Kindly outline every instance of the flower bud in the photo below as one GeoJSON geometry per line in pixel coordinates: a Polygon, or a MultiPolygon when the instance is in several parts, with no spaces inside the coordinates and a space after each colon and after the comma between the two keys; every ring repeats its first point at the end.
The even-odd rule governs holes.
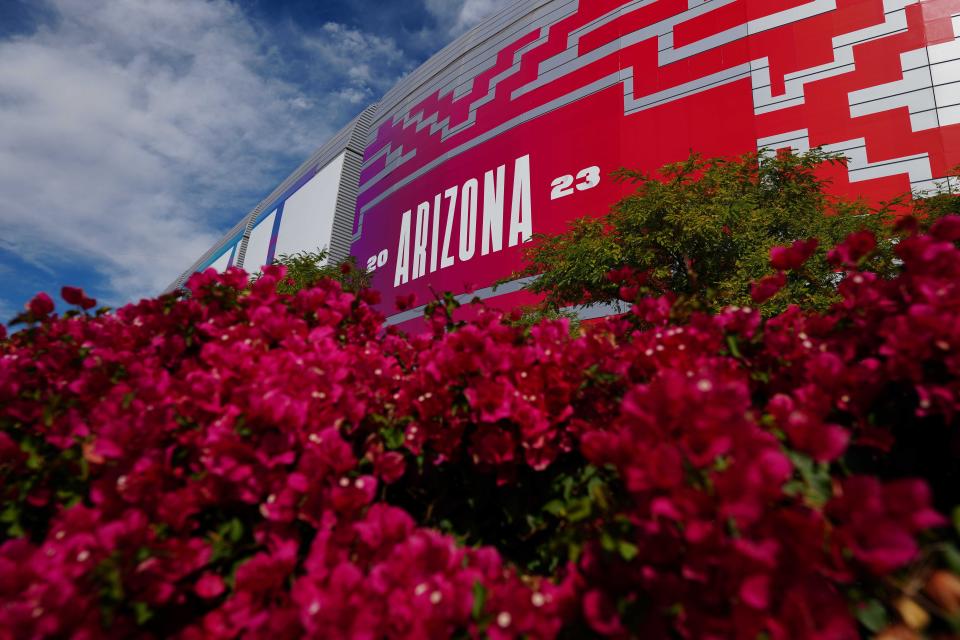
{"type": "Polygon", "coordinates": [[[927,627],[930,622],[930,616],[927,611],[911,598],[904,597],[895,602],[895,607],[904,622],[910,629],[920,631],[927,627]]]}
{"type": "Polygon", "coordinates": [[[942,609],[950,616],[960,613],[960,577],[948,571],[941,570],[935,572],[930,578],[925,588],[927,595],[942,609]]]}

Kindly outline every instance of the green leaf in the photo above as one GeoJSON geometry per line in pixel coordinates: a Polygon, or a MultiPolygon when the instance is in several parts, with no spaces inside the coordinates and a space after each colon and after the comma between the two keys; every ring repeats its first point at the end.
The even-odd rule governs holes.
{"type": "Polygon", "coordinates": [[[488,594],[487,590],[481,582],[478,580],[474,582],[473,589],[473,601],[472,616],[475,621],[479,621],[483,616],[484,611],[488,594]]]}
{"type": "Polygon", "coordinates": [[[948,544],[943,548],[944,558],[947,564],[954,573],[960,573],[960,551],[952,544],[948,544]]]}
{"type": "Polygon", "coordinates": [[[21,538],[28,534],[20,523],[20,509],[15,503],[7,504],[7,508],[0,512],[0,522],[7,524],[7,535],[12,538],[21,538]]]}
{"type": "Polygon", "coordinates": [[[244,529],[243,524],[239,518],[234,518],[223,524],[211,535],[213,551],[212,558],[214,562],[231,557],[234,553],[234,547],[243,539],[244,533],[244,529]]]}
{"type": "Polygon", "coordinates": [[[229,521],[220,527],[219,532],[224,539],[234,544],[238,542],[243,538],[244,528],[242,521],[238,518],[234,518],[229,521]]]}
{"type": "Polygon", "coordinates": [[[600,511],[606,511],[610,507],[605,484],[602,479],[595,477],[588,482],[588,492],[593,502],[599,507],[600,511]]]}
{"type": "Polygon", "coordinates": [[[952,515],[952,519],[954,527],[957,533],[960,534],[960,505],[954,508],[952,515]]]}
{"type": "Polygon", "coordinates": [[[617,548],[617,542],[612,535],[608,531],[604,531],[601,536],[601,545],[604,550],[608,552],[613,553],[617,548]]]}
{"type": "Polygon", "coordinates": [[[784,494],[788,496],[793,497],[799,495],[803,492],[805,486],[803,482],[797,480],[793,480],[786,483],[782,488],[784,494]]]}
{"type": "Polygon", "coordinates": [[[947,618],[947,621],[956,637],[960,635],[960,615],[954,615],[947,618]]]}
{"type": "Polygon", "coordinates": [[[153,618],[154,614],[153,610],[146,603],[140,602],[135,602],[133,605],[135,620],[137,625],[142,626],[153,618]]]}
{"type": "MultiPolygon", "coordinates": [[[[818,463],[808,456],[795,452],[788,452],[788,456],[801,477],[802,484],[800,490],[809,505],[818,508],[824,506],[832,496],[832,479],[829,464],[825,463],[818,463]]],[[[793,483],[788,483],[785,487],[785,492],[788,487],[795,490],[793,483]]]]}
{"type": "Polygon", "coordinates": [[[578,500],[573,500],[568,507],[567,513],[568,519],[572,522],[580,522],[590,517],[592,513],[592,507],[589,499],[580,499],[578,500]]]}
{"type": "Polygon", "coordinates": [[[41,470],[45,465],[45,459],[38,450],[38,446],[29,439],[25,439],[20,446],[21,450],[28,454],[28,458],[26,463],[28,468],[35,471],[41,470]]]}
{"type": "Polygon", "coordinates": [[[636,558],[639,552],[639,550],[637,546],[627,541],[619,540],[617,547],[620,555],[625,561],[629,562],[636,558]]]}
{"type": "Polygon", "coordinates": [[[738,341],[736,336],[732,334],[728,334],[726,337],[726,343],[731,355],[735,358],[739,359],[743,358],[741,351],[740,352],[738,341]]]}
{"type": "Polygon", "coordinates": [[[388,449],[394,450],[399,449],[405,444],[405,436],[403,430],[396,427],[390,427],[388,428],[383,428],[379,431],[388,449]]]}
{"type": "Polygon", "coordinates": [[[566,513],[566,509],[564,504],[560,499],[555,499],[544,505],[543,510],[544,511],[558,517],[563,517],[566,513]]]}
{"type": "Polygon", "coordinates": [[[13,503],[9,503],[0,513],[0,523],[4,523],[8,524],[17,522],[19,519],[19,510],[17,505],[13,503]]]}
{"type": "Polygon", "coordinates": [[[870,600],[860,604],[857,610],[857,618],[868,630],[874,633],[878,633],[889,625],[887,613],[882,604],[876,600],[870,600]]]}
{"type": "Polygon", "coordinates": [[[124,591],[123,582],[120,570],[114,558],[110,558],[101,562],[96,569],[96,573],[99,579],[101,596],[110,602],[119,604],[124,600],[124,591]]]}

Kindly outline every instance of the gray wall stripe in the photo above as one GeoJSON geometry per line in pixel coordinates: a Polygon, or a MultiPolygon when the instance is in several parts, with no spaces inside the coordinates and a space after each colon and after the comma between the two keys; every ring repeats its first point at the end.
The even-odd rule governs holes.
{"type": "MultiPolygon", "coordinates": [[[[632,305],[622,300],[618,300],[610,302],[592,305],[582,305],[565,307],[561,311],[574,314],[581,320],[595,319],[625,313],[630,309],[632,305]]],[[[502,284],[502,285],[480,289],[474,292],[457,295],[455,299],[462,304],[466,304],[476,299],[485,300],[520,291],[536,280],[538,276],[530,276],[502,284]]],[[[384,326],[393,326],[423,317],[427,304],[387,317],[384,326]]]]}
{"type": "MultiPolygon", "coordinates": [[[[475,299],[483,300],[520,291],[528,284],[536,280],[538,276],[530,276],[505,283],[501,285],[479,289],[471,293],[460,294],[454,298],[463,305],[475,299]]],[[[385,321],[385,326],[391,326],[422,317],[427,304],[391,316],[385,321]]]]}

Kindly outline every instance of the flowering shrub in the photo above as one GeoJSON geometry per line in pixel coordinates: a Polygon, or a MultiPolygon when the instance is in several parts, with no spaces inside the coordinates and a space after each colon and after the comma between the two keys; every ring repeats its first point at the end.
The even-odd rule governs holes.
{"type": "MultiPolygon", "coordinates": [[[[241,270],[194,275],[188,297],[168,296],[91,316],[95,303],[75,288],[62,293],[77,310],[58,317],[44,293],[28,303],[24,329],[0,341],[0,638],[133,636],[378,638],[475,637],[809,638],[918,637],[919,631],[948,638],[960,628],[960,554],[947,516],[960,502],[960,376],[960,218],[946,217],[927,234],[906,235],[897,247],[902,271],[891,279],[864,270],[876,245],[859,233],[831,251],[830,261],[844,272],[838,304],[822,314],[793,308],[766,320],[751,308],[729,307],[714,315],[676,312],[670,296],[642,297],[644,276],[625,269],[610,276],[636,304],[628,315],[593,324],[572,337],[565,321],[547,321],[525,329],[487,309],[465,323],[443,301],[428,308],[433,332],[412,338],[383,327],[370,290],[347,293],[330,279],[296,293],[278,293],[285,271],[273,266],[251,286],[241,270]]],[[[772,296],[817,248],[803,242],[771,252],[777,276],[757,286],[772,296]]]]}

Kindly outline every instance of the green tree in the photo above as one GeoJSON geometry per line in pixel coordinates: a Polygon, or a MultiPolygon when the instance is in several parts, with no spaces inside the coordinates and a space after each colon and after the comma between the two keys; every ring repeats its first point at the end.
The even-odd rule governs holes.
{"type": "Polygon", "coordinates": [[[281,293],[293,293],[309,287],[326,278],[338,281],[344,290],[355,292],[368,287],[370,283],[370,274],[356,265],[355,258],[351,257],[338,263],[329,263],[329,252],[325,248],[314,251],[304,251],[293,254],[282,254],[274,262],[287,268],[287,278],[278,284],[277,290],[281,293]]]}
{"type": "Polygon", "coordinates": [[[617,171],[616,178],[637,184],[637,190],[601,218],[583,218],[572,222],[565,233],[552,237],[540,235],[526,252],[527,266],[513,277],[540,276],[527,288],[545,296],[542,310],[553,312],[573,304],[598,304],[618,299],[620,286],[608,278],[608,273],[626,267],[649,274],[650,294],[674,292],[692,306],[714,311],[729,305],[752,305],[751,283],[773,272],[769,262],[771,247],[817,238],[818,248],[802,270],[790,273],[786,287],[762,306],[766,314],[776,313],[791,303],[820,310],[836,300],[837,272],[826,258],[828,251],[852,232],[867,229],[876,233],[879,245],[869,258],[870,268],[883,275],[894,273],[897,212],[907,206],[924,219],[923,226],[957,209],[957,198],[947,194],[914,206],[907,197],[874,210],[864,202],[830,196],[821,166],[846,162],[841,156],[816,149],[803,154],[750,154],[734,158],[705,159],[695,154],[684,161],[664,166],[655,176],[632,170],[617,171]]]}

